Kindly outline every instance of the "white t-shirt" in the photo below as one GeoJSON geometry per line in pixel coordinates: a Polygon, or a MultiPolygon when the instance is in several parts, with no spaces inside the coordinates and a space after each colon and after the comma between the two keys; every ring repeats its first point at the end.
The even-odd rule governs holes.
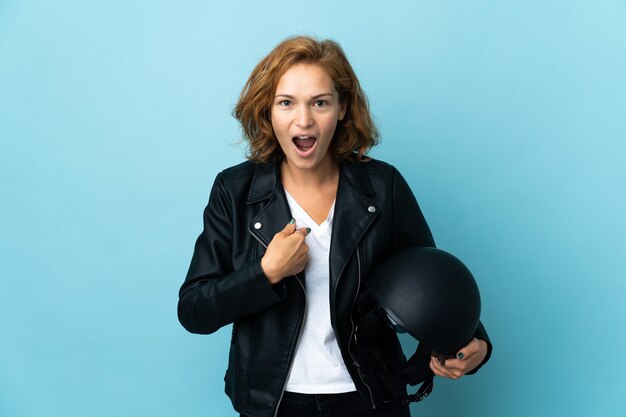
{"type": "Polygon", "coordinates": [[[286,385],[286,391],[311,394],[337,393],[355,391],[356,388],[344,364],[330,320],[329,263],[329,256],[334,208],[334,203],[330,210],[328,218],[318,226],[285,189],[289,206],[298,228],[309,227],[312,231],[305,237],[305,242],[309,246],[308,261],[305,267],[306,312],[304,321],[291,370],[286,385]]]}

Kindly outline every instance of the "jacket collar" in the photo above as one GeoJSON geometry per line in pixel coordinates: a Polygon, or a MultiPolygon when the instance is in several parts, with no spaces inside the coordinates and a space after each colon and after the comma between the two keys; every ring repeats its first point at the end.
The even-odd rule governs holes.
{"type": "MultiPolygon", "coordinates": [[[[255,164],[255,171],[248,198],[248,203],[252,203],[271,198],[276,196],[280,184],[280,161],[273,163],[261,163],[255,164]]],[[[365,168],[363,163],[352,161],[344,161],[339,163],[340,169],[340,185],[343,179],[344,183],[365,196],[371,196],[375,195],[365,168]]]]}
{"type": "Polygon", "coordinates": [[[248,198],[248,204],[271,198],[275,196],[277,188],[280,183],[280,162],[274,163],[257,163],[253,164],[254,168],[254,174],[248,198]]]}

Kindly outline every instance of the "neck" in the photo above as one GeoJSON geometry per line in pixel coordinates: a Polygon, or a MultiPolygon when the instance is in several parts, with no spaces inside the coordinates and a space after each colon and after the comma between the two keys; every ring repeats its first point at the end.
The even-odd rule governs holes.
{"type": "Polygon", "coordinates": [[[290,189],[289,185],[302,189],[318,189],[322,187],[337,183],[339,174],[339,167],[337,163],[330,158],[327,158],[325,163],[313,169],[301,169],[291,164],[286,160],[283,161],[281,167],[281,174],[283,185],[290,189]]]}

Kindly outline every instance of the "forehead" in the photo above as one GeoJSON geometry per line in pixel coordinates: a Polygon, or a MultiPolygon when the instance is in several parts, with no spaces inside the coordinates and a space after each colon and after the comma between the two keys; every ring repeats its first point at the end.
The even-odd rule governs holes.
{"type": "Polygon", "coordinates": [[[296,64],[287,69],[279,79],[276,88],[276,94],[282,94],[313,93],[317,94],[322,93],[336,93],[334,83],[327,71],[317,64],[296,64]]]}

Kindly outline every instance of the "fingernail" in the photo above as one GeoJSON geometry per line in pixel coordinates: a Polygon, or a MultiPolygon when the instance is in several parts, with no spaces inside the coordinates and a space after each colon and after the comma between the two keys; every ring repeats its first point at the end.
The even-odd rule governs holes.
{"type": "Polygon", "coordinates": [[[460,353],[457,353],[456,357],[460,360],[462,360],[464,358],[464,354],[462,352],[458,352],[460,353]]]}
{"type": "Polygon", "coordinates": [[[294,224],[295,222],[295,218],[291,218],[289,222],[289,224],[294,224]]]}
{"type": "Polygon", "coordinates": [[[308,228],[307,226],[306,231],[308,235],[311,231],[311,228],[308,228]]]}

